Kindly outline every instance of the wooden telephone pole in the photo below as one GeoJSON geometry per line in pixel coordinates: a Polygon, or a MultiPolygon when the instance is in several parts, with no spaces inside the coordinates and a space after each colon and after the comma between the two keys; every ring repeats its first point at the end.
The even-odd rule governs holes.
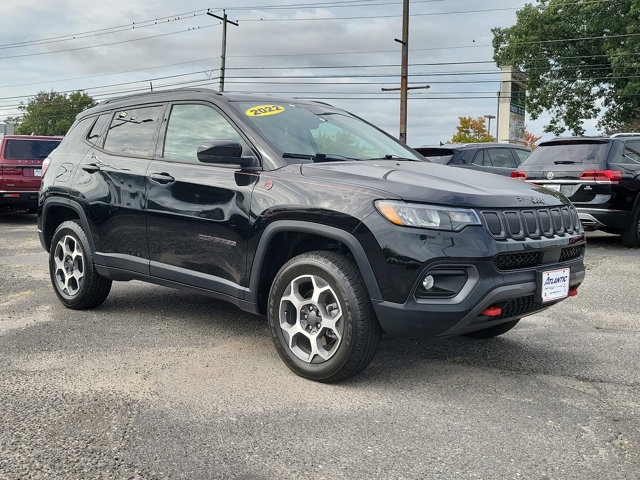
{"type": "Polygon", "coordinates": [[[227,18],[226,10],[223,10],[223,16],[221,17],[207,11],[207,15],[211,16],[222,21],[223,28],[222,39],[221,64],[220,82],[220,86],[219,91],[224,92],[225,67],[226,53],[227,22],[238,27],[238,23],[232,21],[227,18]]]}
{"type": "Polygon", "coordinates": [[[407,138],[406,132],[407,126],[407,96],[408,90],[415,89],[429,89],[430,85],[408,87],[408,47],[409,25],[409,0],[403,0],[403,16],[402,39],[393,39],[402,45],[401,78],[401,88],[382,88],[381,91],[395,91],[400,90],[401,97],[400,100],[400,125],[399,138],[400,142],[406,144],[407,138]]]}

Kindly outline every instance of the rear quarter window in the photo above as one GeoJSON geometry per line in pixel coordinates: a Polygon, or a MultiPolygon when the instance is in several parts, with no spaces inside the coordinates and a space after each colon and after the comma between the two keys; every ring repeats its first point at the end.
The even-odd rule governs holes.
{"type": "Polygon", "coordinates": [[[146,157],[151,156],[155,146],[162,114],[164,110],[164,106],[153,106],[149,107],[136,107],[129,109],[118,110],[115,114],[113,119],[108,129],[104,149],[111,152],[134,156],[146,157]]]}
{"type": "Polygon", "coordinates": [[[610,164],[632,165],[636,167],[640,167],[640,141],[628,141],[624,143],[624,147],[622,155],[612,155],[612,158],[610,160],[610,164]]]}

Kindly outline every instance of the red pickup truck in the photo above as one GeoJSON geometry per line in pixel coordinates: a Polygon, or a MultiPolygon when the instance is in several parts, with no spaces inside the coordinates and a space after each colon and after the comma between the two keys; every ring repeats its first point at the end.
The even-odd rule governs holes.
{"type": "Polygon", "coordinates": [[[37,198],[42,176],[42,161],[61,143],[62,137],[14,135],[0,136],[0,209],[26,210],[34,213],[37,209],[37,198]]]}

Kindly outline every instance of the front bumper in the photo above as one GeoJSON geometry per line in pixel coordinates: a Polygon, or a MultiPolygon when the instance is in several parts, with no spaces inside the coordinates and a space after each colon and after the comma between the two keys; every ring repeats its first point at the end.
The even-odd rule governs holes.
{"type": "Polygon", "coordinates": [[[475,266],[484,271],[474,286],[471,294],[461,301],[442,302],[436,303],[416,300],[413,295],[404,303],[395,303],[383,301],[373,301],[373,306],[380,324],[385,332],[397,338],[425,338],[439,336],[454,336],[486,328],[539,312],[558,302],[543,303],[540,299],[540,278],[543,270],[567,267],[571,269],[569,285],[571,290],[577,289],[584,279],[585,271],[582,259],[575,261],[546,267],[507,273],[486,275],[493,267],[480,263],[475,266]],[[486,308],[498,306],[503,311],[500,315],[493,317],[481,314],[486,308]]]}
{"type": "Polygon", "coordinates": [[[569,289],[576,290],[585,277],[584,256],[586,243],[576,211],[556,217],[554,225],[544,224],[540,215],[528,215],[530,209],[511,215],[500,213],[500,223],[468,227],[459,232],[438,232],[389,225],[384,223],[375,215],[368,217],[356,233],[365,247],[383,298],[373,298],[372,303],[380,324],[385,331],[395,337],[414,338],[457,335],[486,328],[541,311],[549,307],[553,302],[543,303],[541,291],[542,272],[570,268],[569,289]],[[432,294],[421,289],[425,275],[440,272],[464,272],[465,283],[449,282],[446,287],[454,285],[450,295],[432,294]],[[501,314],[493,317],[481,314],[488,307],[501,307],[501,314]]]}

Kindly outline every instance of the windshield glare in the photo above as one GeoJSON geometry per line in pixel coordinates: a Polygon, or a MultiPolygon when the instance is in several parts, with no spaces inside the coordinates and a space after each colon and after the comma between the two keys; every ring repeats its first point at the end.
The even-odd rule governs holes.
{"type": "MultiPolygon", "coordinates": [[[[360,160],[386,158],[404,158],[424,161],[395,140],[363,121],[344,112],[321,105],[310,105],[283,103],[264,105],[253,103],[239,102],[234,105],[262,134],[280,153],[314,156],[319,154],[330,159],[340,160],[351,159],[360,160]]],[[[286,158],[288,162],[299,163],[306,159],[286,158]]],[[[314,161],[311,158],[305,161],[314,161]]]]}

